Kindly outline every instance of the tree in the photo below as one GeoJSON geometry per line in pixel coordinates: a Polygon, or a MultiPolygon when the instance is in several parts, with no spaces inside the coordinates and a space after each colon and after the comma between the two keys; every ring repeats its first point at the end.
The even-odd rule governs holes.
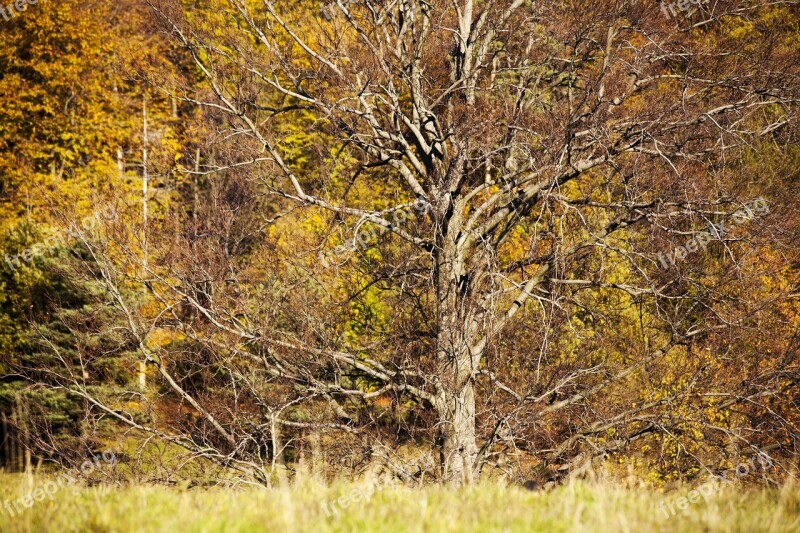
{"type": "MultiPolygon", "coordinates": [[[[85,220],[99,226],[109,221],[94,218],[109,205],[123,207],[128,187],[137,180],[141,101],[145,97],[138,79],[156,72],[166,77],[175,72],[159,56],[168,54],[170,48],[157,40],[157,33],[148,30],[146,6],[140,2],[98,4],[72,0],[41,5],[4,23],[0,38],[0,147],[5,155],[0,163],[0,285],[4,293],[0,301],[0,417],[22,421],[23,428],[13,423],[3,424],[2,441],[24,440],[28,458],[64,460],[80,456],[74,452],[97,435],[86,435],[80,421],[91,419],[80,400],[47,376],[65,361],[78,365],[71,357],[79,338],[62,335],[68,326],[99,319],[90,276],[69,269],[70,262],[82,256],[81,247],[70,234],[85,220]],[[52,342],[42,350],[42,335],[52,342]],[[60,346],[62,354],[51,352],[60,346]]],[[[160,188],[175,161],[176,137],[170,125],[174,107],[167,99],[151,97],[152,162],[161,173],[153,180],[160,188]]],[[[113,355],[99,364],[96,379],[113,382],[126,372],[113,355]]],[[[15,469],[18,463],[2,462],[15,469]]],[[[104,342],[95,338],[95,348],[104,342]]]]}
{"type": "MultiPolygon", "coordinates": [[[[704,378],[708,391],[721,386],[726,399],[699,408],[719,410],[786,393],[798,383],[789,325],[780,345],[787,357],[743,370],[742,389],[688,363],[722,331],[730,331],[794,301],[796,272],[783,270],[785,286],[764,292],[755,289],[758,268],[739,268],[736,279],[709,279],[701,269],[747,252],[740,232],[717,236],[710,258],[685,248],[665,270],[657,254],[670,252],[748,204],[747,217],[761,229],[793,215],[792,207],[769,197],[770,214],[754,216],[753,198],[772,189],[754,178],[741,187],[728,175],[745,170],[746,150],[760,138],[785,148],[796,144],[798,50],[792,40],[797,3],[727,2],[670,20],[655,5],[626,1],[535,3],[522,0],[397,1],[336,1],[323,9],[315,2],[212,2],[200,11],[169,0],[149,2],[167,31],[185,47],[208,91],[177,85],[164,87],[173,97],[201,107],[215,143],[194,175],[221,177],[202,233],[164,229],[160,241],[179,251],[177,260],[163,249],[145,263],[132,251],[117,257],[98,247],[108,283],[145,283],[160,307],[141,314],[118,299],[145,358],[156,366],[172,392],[195,409],[204,430],[190,446],[215,448],[222,463],[256,467],[265,427],[356,429],[364,426],[353,411],[385,394],[408,399],[424,413],[432,412],[444,480],[472,482],[500,445],[510,448],[541,440],[532,453],[544,464],[572,468],[588,458],[615,453],[650,435],[673,436],[696,423],[693,384],[704,378]],[[184,348],[152,347],[148,336],[162,327],[203,347],[202,366],[230,383],[224,408],[201,387],[173,376],[184,348]],[[355,244],[357,260],[342,255],[335,236],[324,239],[320,251],[327,259],[313,266],[299,254],[305,234],[294,229],[295,242],[284,244],[290,224],[341,229],[355,244]],[[605,312],[642,339],[633,346],[624,333],[584,354],[567,332],[577,319],[586,330],[605,312]],[[345,322],[328,313],[336,303],[323,291],[352,283],[362,286],[347,299],[356,308],[345,322]],[[696,372],[645,388],[647,371],[677,368],[696,372]],[[283,417],[299,404],[313,406],[312,422],[283,417]],[[518,361],[501,354],[504,343],[525,348],[518,361]],[[687,411],[677,416],[665,406],[686,401],[687,411]],[[632,382],[642,387],[642,399],[625,393],[632,382]],[[616,402],[597,400],[613,392],[616,402]]],[[[752,246],[786,251],[795,231],[765,241],[752,232],[752,246]]],[[[796,249],[773,263],[779,271],[795,261],[796,249]]],[[[793,422],[777,417],[777,422],[794,440],[793,422]]],[[[769,407],[759,403],[752,409],[769,418],[769,407]]],[[[175,227],[198,228],[177,217],[175,227]]]]}

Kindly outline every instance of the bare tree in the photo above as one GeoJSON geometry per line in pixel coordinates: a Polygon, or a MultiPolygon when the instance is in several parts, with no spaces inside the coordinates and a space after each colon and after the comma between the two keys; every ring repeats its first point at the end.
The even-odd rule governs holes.
{"type": "MultiPolygon", "coordinates": [[[[121,255],[138,269],[109,267],[120,258],[95,247],[102,277],[112,288],[138,279],[163,306],[147,319],[127,305],[123,291],[112,292],[145,359],[156,366],[171,390],[198,413],[211,433],[187,445],[201,451],[211,443],[221,451],[219,459],[258,467],[258,442],[270,433],[275,461],[282,447],[277,426],[354,432],[360,425],[345,404],[354,397],[366,402],[388,393],[409,397],[434,414],[445,480],[473,482],[499,445],[518,450],[531,442],[542,465],[568,463],[618,451],[651,434],[675,432],[682,422],[672,418],[667,406],[696,393],[690,386],[633,408],[589,403],[662,364],[667,356],[719,332],[746,326],[755,314],[798,296],[794,286],[765,298],[750,294],[730,306],[722,288],[703,287],[697,269],[700,258],[684,256],[665,270],[658,257],[739,210],[755,188],[726,189],[724,176],[736,171],[740,156],[762,138],[781,145],[795,141],[799,60],[780,35],[732,37],[731,26],[760,22],[765,11],[779,8],[769,2],[721,2],[682,18],[667,18],[655,4],[626,1],[531,2],[522,0],[437,0],[335,1],[322,12],[314,4],[229,0],[222,12],[230,26],[199,23],[173,1],[149,2],[168,30],[185,47],[209,92],[169,87],[170,97],[203,108],[220,141],[194,175],[247,176],[217,191],[230,208],[228,219],[195,219],[207,232],[183,231],[169,255],[143,262],[131,248],[121,255]],[[255,288],[253,263],[246,269],[236,262],[263,227],[283,217],[328,212],[334,224],[390,235],[401,253],[387,252],[372,274],[397,296],[397,331],[370,345],[353,347],[328,329],[300,288],[307,279],[335,274],[335,268],[306,274],[287,268],[282,295],[266,302],[255,288]],[[545,359],[576,311],[592,314],[615,292],[625,305],[646,307],[650,329],[625,360],[575,361],[559,366],[545,359]],[[226,408],[173,374],[147,343],[148,333],[162,326],[181,331],[224,369],[233,391],[226,408]],[[288,155],[280,133],[291,122],[309,124],[323,170],[311,177],[288,155]],[[304,403],[328,406],[328,421],[306,423],[282,417],[283,408],[304,403]],[[527,351],[521,358],[533,384],[514,377],[509,360],[496,356],[504,337],[527,351]],[[541,421],[562,414],[572,421],[558,434],[547,434],[541,421]],[[285,384],[280,402],[259,382],[265,377],[285,384]],[[613,429],[616,437],[577,452],[575,447],[613,429]],[[359,184],[379,184],[380,197],[353,194],[359,184]],[[374,391],[357,386],[354,375],[380,384],[374,391]],[[348,186],[333,182],[334,166],[348,186]],[[273,198],[268,207],[257,207],[264,196],[273,198]]],[[[789,346],[783,361],[726,389],[720,405],[749,404],[786,393],[797,384],[796,354],[789,346]]],[[[793,228],[782,235],[760,233],[780,246],[797,238],[793,228]]],[[[736,258],[733,234],[718,240],[725,255],[736,258]]],[[[778,416],[789,440],[795,439],[794,421],[778,416]]],[[[782,2],[780,9],[795,22],[797,2],[782,2]]],[[[698,367],[694,379],[718,384],[698,367]]],[[[751,223],[767,229],[767,214],[751,223]]],[[[783,204],[769,198],[772,213],[783,204]]],[[[790,251],[779,263],[794,261],[790,251]]]]}

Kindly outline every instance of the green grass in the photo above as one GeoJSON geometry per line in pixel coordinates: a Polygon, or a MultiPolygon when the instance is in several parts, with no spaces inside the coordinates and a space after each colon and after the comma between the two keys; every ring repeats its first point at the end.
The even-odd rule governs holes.
{"type": "Polygon", "coordinates": [[[175,531],[179,533],[229,531],[301,531],[305,532],[348,531],[402,532],[407,531],[495,531],[499,532],[618,531],[800,531],[800,487],[792,486],[771,490],[746,490],[727,487],[721,492],[692,504],[682,511],[675,506],[676,499],[687,495],[689,489],[662,494],[642,489],[625,489],[613,485],[576,483],[547,492],[528,492],[518,488],[487,484],[467,489],[431,486],[423,488],[381,487],[366,501],[370,485],[366,483],[325,485],[313,482],[294,483],[281,489],[185,489],[156,486],[90,487],[67,485],[12,519],[3,507],[5,501],[20,498],[43,485],[47,478],[30,479],[22,476],[0,475],[0,532],[42,531],[175,531]],[[323,509],[323,503],[331,504],[339,497],[361,494],[360,500],[343,507],[336,513],[323,509]],[[661,502],[670,502],[676,510],[676,516],[668,517],[659,507],[661,502]]]}

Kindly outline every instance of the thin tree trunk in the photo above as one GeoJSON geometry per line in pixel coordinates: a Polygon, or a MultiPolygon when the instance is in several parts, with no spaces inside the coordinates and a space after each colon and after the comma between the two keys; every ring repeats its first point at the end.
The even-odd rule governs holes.
{"type": "Polygon", "coordinates": [[[22,438],[23,456],[23,471],[27,473],[32,472],[32,462],[30,440],[30,429],[28,422],[30,419],[30,415],[28,411],[27,406],[20,403],[19,407],[20,411],[20,422],[22,429],[20,433],[22,438]]]}
{"type": "Polygon", "coordinates": [[[141,360],[138,364],[138,386],[141,391],[146,391],[146,376],[147,364],[146,360],[141,360]]]}
{"type": "Polygon", "coordinates": [[[310,472],[316,477],[325,473],[323,472],[324,466],[324,461],[321,443],[320,434],[315,431],[310,434],[309,442],[310,460],[310,472]]]}
{"type": "MultiPolygon", "coordinates": [[[[142,109],[143,115],[142,167],[142,214],[143,218],[142,223],[142,246],[144,271],[143,276],[147,278],[148,274],[146,270],[148,263],[147,238],[148,228],[148,123],[147,114],[146,99],[144,96],[142,109]]],[[[147,361],[143,360],[139,362],[138,375],[138,386],[141,391],[146,391],[146,377],[147,361]]]]}
{"type": "Polygon", "coordinates": [[[272,417],[271,426],[272,464],[273,470],[278,465],[283,466],[285,463],[283,443],[282,445],[281,426],[276,421],[274,416],[272,417]]]}
{"type": "Polygon", "coordinates": [[[2,443],[3,451],[2,449],[3,461],[2,466],[8,467],[11,463],[11,441],[6,413],[2,412],[0,415],[0,428],[2,432],[2,443]]]}
{"type": "Polygon", "coordinates": [[[192,177],[193,186],[192,197],[192,218],[196,223],[199,206],[198,179],[200,168],[200,162],[201,152],[199,146],[196,150],[195,165],[195,172],[192,177]]]}
{"type": "Polygon", "coordinates": [[[15,400],[15,404],[12,411],[12,424],[15,433],[13,442],[12,465],[13,471],[20,472],[24,470],[24,461],[21,442],[21,434],[19,420],[19,400],[18,396],[15,400]]]}
{"type": "Polygon", "coordinates": [[[18,430],[16,410],[16,403],[12,408],[10,431],[10,457],[9,464],[11,472],[17,472],[19,469],[19,456],[20,458],[19,447],[18,430]]]}
{"type": "Polygon", "coordinates": [[[142,235],[143,261],[146,268],[148,262],[147,249],[148,206],[148,124],[146,103],[146,99],[143,98],[143,104],[142,108],[143,114],[142,168],[142,216],[143,214],[142,235]]]}

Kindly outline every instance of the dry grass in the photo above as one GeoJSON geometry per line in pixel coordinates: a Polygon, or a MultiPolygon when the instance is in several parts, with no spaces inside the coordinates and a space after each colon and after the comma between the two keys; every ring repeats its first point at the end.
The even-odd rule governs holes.
{"type": "MultiPolygon", "coordinates": [[[[467,489],[432,486],[421,488],[375,486],[368,483],[327,485],[307,480],[278,489],[188,489],[153,486],[107,487],[65,486],[11,518],[6,507],[0,508],[0,531],[176,531],[181,533],[227,531],[376,531],[495,531],[546,532],[569,531],[787,531],[800,531],[800,486],[768,490],[725,489],[680,510],[676,505],[677,499],[688,494],[689,489],[664,494],[643,490],[620,488],[608,483],[576,483],[548,492],[528,492],[518,488],[489,484],[467,489]],[[669,503],[677,510],[675,516],[667,517],[669,503]]],[[[7,501],[17,500],[43,486],[49,478],[26,479],[21,476],[0,475],[0,507],[7,501]]]]}

